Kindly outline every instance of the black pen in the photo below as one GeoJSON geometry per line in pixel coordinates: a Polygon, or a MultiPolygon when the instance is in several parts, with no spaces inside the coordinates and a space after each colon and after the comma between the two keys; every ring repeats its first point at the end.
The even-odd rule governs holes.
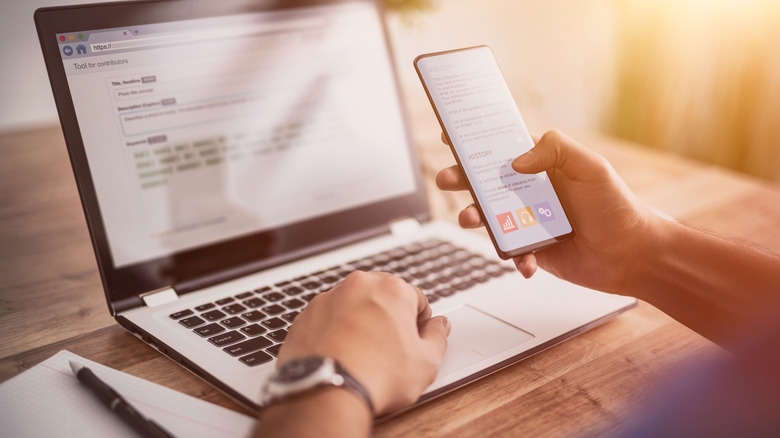
{"type": "Polygon", "coordinates": [[[120,395],[112,388],[102,381],[89,369],[73,361],[69,361],[74,374],[81,383],[82,383],[106,405],[110,410],[114,412],[126,423],[142,436],[152,438],[173,438],[173,436],[160,426],[151,420],[146,418],[134,408],[120,395]]]}

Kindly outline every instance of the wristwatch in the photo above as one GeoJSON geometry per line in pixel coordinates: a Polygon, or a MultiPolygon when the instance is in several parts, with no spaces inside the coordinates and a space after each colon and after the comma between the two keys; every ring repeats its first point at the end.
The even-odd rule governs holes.
{"type": "Polygon", "coordinates": [[[323,385],[330,385],[347,388],[353,391],[363,399],[369,408],[372,418],[375,414],[373,404],[366,389],[339,364],[335,359],[317,356],[308,356],[287,362],[276,370],[265,383],[260,403],[265,406],[290,396],[304,392],[323,385]]]}

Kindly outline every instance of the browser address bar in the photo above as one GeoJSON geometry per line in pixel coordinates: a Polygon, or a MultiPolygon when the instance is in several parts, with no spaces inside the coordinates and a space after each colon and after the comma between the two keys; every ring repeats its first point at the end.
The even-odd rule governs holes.
{"type": "Polygon", "coordinates": [[[140,38],[129,40],[95,43],[91,44],[92,52],[102,52],[166,44],[210,40],[233,37],[237,37],[297,30],[322,26],[326,23],[324,19],[308,19],[306,20],[298,20],[281,23],[268,23],[238,26],[233,26],[228,28],[200,31],[196,33],[189,33],[173,34],[140,38]]]}

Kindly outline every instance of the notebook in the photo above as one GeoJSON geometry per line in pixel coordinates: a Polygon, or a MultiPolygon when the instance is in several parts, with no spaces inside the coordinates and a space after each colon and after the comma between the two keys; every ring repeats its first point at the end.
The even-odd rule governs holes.
{"type": "Polygon", "coordinates": [[[313,296],[326,291],[353,270],[382,270],[401,276],[427,293],[434,313],[448,315],[453,327],[444,361],[436,379],[417,403],[434,398],[560,342],[635,305],[635,299],[594,292],[560,280],[543,271],[524,281],[509,262],[499,261],[488,238],[430,218],[416,147],[410,140],[380,5],[372,0],[279,1],[134,1],[37,10],[35,20],[111,315],[127,330],[251,409],[258,410],[262,383],[273,369],[288,326],[313,296]]]}
{"type": "Polygon", "coordinates": [[[51,357],[20,374],[0,384],[0,421],[3,425],[3,435],[10,437],[44,437],[61,436],[87,438],[96,437],[137,438],[138,434],[116,415],[74,376],[69,364],[71,360],[87,367],[97,376],[117,391],[144,416],[153,420],[176,437],[198,437],[209,438],[214,436],[236,438],[250,437],[256,422],[254,418],[93,362],[66,350],[62,350],[51,357]]]}

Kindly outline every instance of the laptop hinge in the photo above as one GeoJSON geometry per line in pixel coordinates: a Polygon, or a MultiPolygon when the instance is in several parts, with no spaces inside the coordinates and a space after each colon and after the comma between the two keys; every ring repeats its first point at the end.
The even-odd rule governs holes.
{"type": "Polygon", "coordinates": [[[397,220],[390,223],[390,229],[391,233],[395,236],[405,236],[413,234],[421,229],[421,225],[416,218],[407,217],[402,219],[397,220]]]}
{"type": "Polygon", "coordinates": [[[141,294],[139,296],[148,307],[154,307],[169,303],[178,300],[178,295],[174,288],[169,286],[167,287],[152,291],[141,294]]]}

